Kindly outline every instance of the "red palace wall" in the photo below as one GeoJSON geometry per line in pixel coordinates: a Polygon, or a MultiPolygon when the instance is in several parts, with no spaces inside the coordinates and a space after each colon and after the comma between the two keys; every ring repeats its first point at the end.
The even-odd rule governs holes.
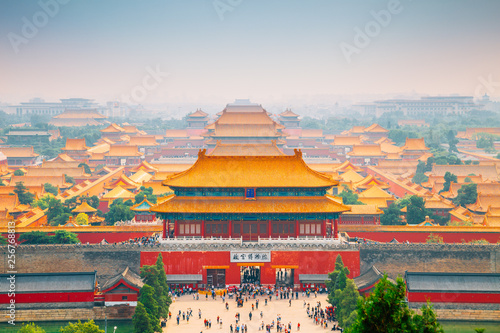
{"type": "MultiPolygon", "coordinates": [[[[104,239],[109,243],[116,243],[130,240],[131,239],[139,238],[144,236],[149,237],[155,232],[150,231],[146,231],[142,232],[141,231],[133,232],[85,232],[79,232],[75,230],[69,228],[65,230],[67,230],[76,233],[82,244],[86,244],[87,242],[90,244],[95,244],[99,243],[104,239]]],[[[17,240],[22,233],[16,233],[16,238],[17,240]]],[[[43,231],[43,228],[34,228],[34,230],[43,231]]],[[[7,238],[8,237],[8,233],[2,233],[3,236],[7,238]]],[[[52,235],[54,234],[51,230],[48,234],[52,235]]]]}
{"type": "MultiPolygon", "coordinates": [[[[360,259],[358,251],[271,251],[271,262],[263,263],[261,267],[261,283],[265,285],[270,284],[274,285],[276,281],[276,268],[295,268],[295,284],[299,284],[299,274],[326,274],[334,271],[336,258],[339,253],[344,263],[349,269],[350,273],[349,277],[352,278],[360,275],[360,259]]],[[[178,252],[162,252],[163,261],[165,266],[166,274],[202,274],[203,278],[203,283],[206,284],[207,278],[206,274],[208,268],[215,268],[226,269],[226,284],[235,285],[240,285],[240,266],[246,266],[246,264],[230,263],[230,251],[190,251],[182,252],[178,252]]],[[[141,265],[154,265],[159,252],[141,252],[141,265]]]]}
{"type": "MultiPolygon", "coordinates": [[[[16,303],[52,303],[75,302],[94,302],[94,292],[93,291],[89,292],[72,292],[68,293],[64,292],[58,293],[16,293],[15,298],[16,303]]],[[[6,304],[10,302],[10,297],[8,297],[8,294],[0,294],[0,304],[6,304]]]]}
{"type": "Polygon", "coordinates": [[[489,304],[493,303],[500,304],[500,291],[497,293],[474,293],[432,292],[408,292],[408,302],[420,302],[425,303],[428,299],[434,303],[489,303],[489,304]]]}
{"type": "Polygon", "coordinates": [[[479,240],[484,239],[491,243],[496,243],[500,241],[500,234],[497,232],[464,232],[420,231],[416,230],[412,231],[353,231],[340,227],[340,232],[347,232],[350,238],[357,237],[363,239],[371,240],[381,242],[389,242],[394,238],[399,242],[409,241],[411,243],[425,243],[430,234],[437,235],[443,237],[443,243],[462,243],[463,241],[468,242],[474,240],[479,240]]]}

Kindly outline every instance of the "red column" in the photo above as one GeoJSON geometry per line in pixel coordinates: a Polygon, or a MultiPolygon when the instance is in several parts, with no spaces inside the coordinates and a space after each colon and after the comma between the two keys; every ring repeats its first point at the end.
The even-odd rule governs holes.
{"type": "Polygon", "coordinates": [[[297,239],[299,236],[299,229],[300,231],[299,226],[299,222],[297,219],[295,222],[295,232],[297,239]]]}
{"type": "Polygon", "coordinates": [[[364,224],[364,216],[361,216],[361,224],[364,224]]]}
{"type": "Polygon", "coordinates": [[[326,219],[324,219],[322,225],[322,236],[325,237],[326,235],[326,219]]]}
{"type": "Polygon", "coordinates": [[[163,219],[163,234],[162,238],[164,239],[167,238],[167,223],[165,219],[163,219]]]}
{"type": "Polygon", "coordinates": [[[268,237],[271,238],[271,234],[272,230],[271,220],[268,220],[268,237]]]}
{"type": "MultiPolygon", "coordinates": [[[[338,237],[338,219],[335,219],[334,222],[334,227],[333,236],[336,240],[338,237]]],[[[340,220],[340,217],[339,218],[340,220]]]]}
{"type": "Polygon", "coordinates": [[[178,235],[178,221],[176,220],[174,220],[174,237],[177,237],[178,235]]]}
{"type": "Polygon", "coordinates": [[[232,236],[232,220],[229,220],[228,225],[229,238],[233,237],[232,236]]]}
{"type": "Polygon", "coordinates": [[[203,239],[205,236],[205,222],[206,221],[202,220],[201,225],[201,235],[203,239]]]}

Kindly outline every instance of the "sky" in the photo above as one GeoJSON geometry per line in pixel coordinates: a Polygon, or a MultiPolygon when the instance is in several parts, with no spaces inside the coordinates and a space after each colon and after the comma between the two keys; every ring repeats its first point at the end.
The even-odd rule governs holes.
{"type": "Polygon", "coordinates": [[[0,102],[18,103],[37,96],[49,101],[72,97],[93,98],[100,102],[119,100],[144,104],[153,103],[203,102],[226,103],[238,98],[250,98],[254,101],[312,99],[316,96],[368,96],[413,93],[427,95],[457,94],[479,96],[485,93],[500,101],[500,1],[496,0],[181,0],[1,0],[0,5],[0,102]]]}

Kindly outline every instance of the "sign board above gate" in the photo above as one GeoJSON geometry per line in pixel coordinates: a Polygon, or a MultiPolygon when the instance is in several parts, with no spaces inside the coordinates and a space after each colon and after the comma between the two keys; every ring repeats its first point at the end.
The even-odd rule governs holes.
{"type": "Polygon", "coordinates": [[[231,251],[230,254],[231,258],[230,259],[231,262],[242,263],[249,262],[247,263],[262,262],[270,262],[271,260],[271,251],[231,251]]]}

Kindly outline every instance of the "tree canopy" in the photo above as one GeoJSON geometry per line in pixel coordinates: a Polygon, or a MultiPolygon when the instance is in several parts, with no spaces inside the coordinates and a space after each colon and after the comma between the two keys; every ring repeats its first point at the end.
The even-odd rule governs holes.
{"type": "Polygon", "coordinates": [[[364,205],[364,203],[360,202],[358,199],[358,194],[353,192],[347,185],[343,185],[343,191],[337,195],[343,199],[343,204],[348,205],[364,205]]]}
{"type": "Polygon", "coordinates": [[[392,203],[388,208],[383,210],[384,214],[381,215],[380,219],[380,223],[383,225],[402,225],[403,223],[401,216],[402,214],[400,209],[396,203],[392,203]]]}
{"type": "Polygon", "coordinates": [[[359,301],[357,308],[357,317],[351,327],[347,328],[347,332],[358,333],[415,333],[419,332],[438,333],[445,333],[441,326],[437,321],[432,305],[429,303],[421,308],[422,315],[416,314],[410,309],[405,301],[406,289],[404,281],[401,277],[397,278],[396,285],[388,280],[387,276],[384,276],[377,284],[374,290],[366,297],[359,301]]]}
{"type": "Polygon", "coordinates": [[[93,320],[89,320],[89,321],[82,323],[80,320],[76,323],[68,323],[68,325],[61,327],[60,332],[63,333],[104,333],[105,331],[98,328],[100,327],[96,325],[93,320]]]}
{"type": "Polygon", "coordinates": [[[34,194],[30,193],[26,187],[25,187],[23,182],[17,182],[13,191],[17,194],[20,203],[23,204],[27,204],[31,205],[34,199],[34,194]]]}
{"type": "Polygon", "coordinates": [[[110,210],[105,214],[105,218],[108,224],[113,224],[118,221],[126,221],[131,220],[134,216],[134,212],[129,209],[133,204],[131,200],[127,200],[126,202],[123,202],[123,199],[117,199],[113,201],[110,207],[110,210]]]}
{"type": "Polygon", "coordinates": [[[454,200],[454,204],[460,205],[464,207],[467,205],[475,203],[477,199],[478,194],[477,189],[477,184],[473,183],[468,183],[462,185],[458,192],[457,196],[454,200]]]}
{"type": "Polygon", "coordinates": [[[151,320],[148,314],[144,305],[139,301],[138,300],[132,320],[134,328],[134,333],[155,333],[151,324],[151,320]]]}
{"type": "Polygon", "coordinates": [[[25,244],[71,244],[80,243],[80,241],[75,233],[70,232],[65,230],[56,230],[53,236],[47,233],[39,231],[33,231],[24,233],[19,236],[19,242],[25,244]]]}

